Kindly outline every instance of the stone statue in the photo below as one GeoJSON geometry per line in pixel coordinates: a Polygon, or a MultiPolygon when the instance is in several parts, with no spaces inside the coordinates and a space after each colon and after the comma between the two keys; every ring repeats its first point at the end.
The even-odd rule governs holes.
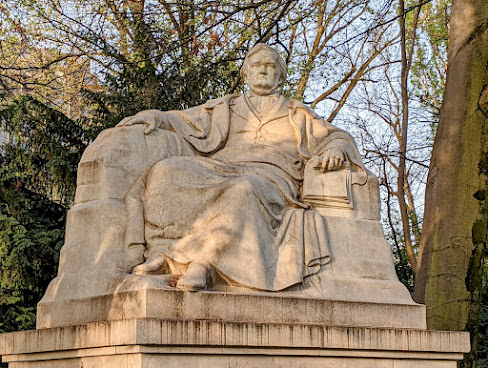
{"type": "Polygon", "coordinates": [[[364,167],[352,137],[329,123],[299,102],[275,94],[287,71],[277,51],[260,43],[248,53],[241,72],[251,91],[242,95],[226,96],[183,111],[144,111],[123,120],[116,128],[104,130],[85,151],[79,166],[75,205],[70,209],[58,274],[37,307],[37,330],[0,335],[0,350],[8,363],[24,367],[70,366],[115,367],[208,366],[216,367],[375,366],[448,366],[470,349],[468,335],[426,331],[425,306],[414,304],[407,289],[396,278],[389,245],[385,240],[379,220],[378,180],[364,167]]]}
{"type": "Polygon", "coordinates": [[[287,71],[277,51],[260,43],[248,53],[241,72],[250,89],[247,94],[226,96],[183,111],[144,111],[123,120],[116,128],[104,130],[85,151],[79,166],[75,205],[70,209],[58,274],[37,307],[37,330],[0,335],[0,352],[14,367],[185,367],[255,367],[259,366],[306,367],[384,367],[451,366],[469,350],[469,334],[426,331],[425,306],[414,304],[407,289],[396,278],[389,245],[385,240],[379,220],[378,179],[364,167],[352,137],[329,123],[299,102],[275,94],[287,71]]]}
{"type": "Polygon", "coordinates": [[[285,79],[287,71],[285,62],[274,49],[264,44],[259,44],[251,49],[244,62],[241,73],[251,91],[242,95],[230,95],[184,111],[144,111],[123,120],[118,126],[125,127],[140,124],[146,125],[145,134],[161,129],[174,132],[185,139],[193,155],[167,158],[158,162],[149,170],[144,179],[144,189],[140,195],[143,205],[138,207],[144,217],[144,237],[129,240],[131,244],[146,243],[145,262],[133,268],[133,273],[139,275],[168,272],[182,276],[176,285],[179,289],[194,291],[206,288],[217,275],[229,284],[270,291],[278,291],[303,282],[304,278],[316,273],[331,259],[326,234],[327,230],[321,215],[300,199],[305,165],[312,157],[319,163],[318,167],[322,172],[340,169],[346,161],[352,164],[358,180],[366,180],[365,170],[353,140],[349,135],[325,121],[297,100],[288,100],[277,94],[277,90],[285,79]]]}
{"type": "MultiPolygon", "coordinates": [[[[251,91],[241,95],[229,95],[183,111],[143,111],[121,121],[117,127],[105,130],[87,147],[79,164],[75,202],[68,214],[65,243],[61,251],[58,275],[50,284],[37,309],[37,328],[139,317],[204,318],[221,318],[229,292],[250,302],[246,295],[259,295],[269,303],[286,298],[322,300],[326,311],[327,300],[361,303],[414,305],[409,292],[398,280],[393,264],[390,246],[384,237],[379,218],[379,194],[377,178],[364,167],[354,141],[349,134],[335,127],[298,101],[286,99],[276,93],[286,74],[286,65],[277,52],[267,45],[257,44],[247,55],[241,73],[251,91]],[[210,303],[209,298],[221,300],[216,304],[210,303]],[[183,293],[205,289],[210,292],[183,293]]],[[[237,319],[244,308],[249,317],[257,315],[259,306],[247,305],[224,318],[237,319]]]]}

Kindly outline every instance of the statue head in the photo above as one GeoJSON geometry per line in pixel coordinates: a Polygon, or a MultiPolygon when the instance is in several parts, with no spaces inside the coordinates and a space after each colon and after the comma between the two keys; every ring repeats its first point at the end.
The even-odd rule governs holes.
{"type": "Polygon", "coordinates": [[[285,81],[287,74],[287,67],[285,62],[275,49],[263,43],[259,43],[252,48],[248,53],[245,59],[242,67],[240,73],[253,93],[260,95],[267,95],[275,93],[279,86],[285,81]]]}

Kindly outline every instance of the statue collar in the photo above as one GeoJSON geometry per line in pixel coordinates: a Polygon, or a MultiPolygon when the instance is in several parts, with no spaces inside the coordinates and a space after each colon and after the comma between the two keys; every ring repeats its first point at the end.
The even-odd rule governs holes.
{"type": "Polygon", "coordinates": [[[260,118],[246,95],[241,95],[231,101],[229,105],[233,112],[234,112],[243,118],[247,120],[255,119],[259,121],[260,125],[263,125],[270,121],[278,119],[289,115],[290,101],[280,95],[276,95],[277,99],[275,104],[271,107],[269,111],[260,118]]]}

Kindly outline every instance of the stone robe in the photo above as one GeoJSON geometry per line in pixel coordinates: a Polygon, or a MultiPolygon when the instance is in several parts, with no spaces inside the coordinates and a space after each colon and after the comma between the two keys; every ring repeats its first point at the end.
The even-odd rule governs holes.
{"type": "Polygon", "coordinates": [[[187,110],[166,112],[170,125],[162,128],[171,130],[182,136],[193,148],[195,155],[191,156],[166,158],[154,165],[146,175],[142,195],[145,226],[146,259],[164,254],[173,269],[182,274],[191,261],[205,261],[211,264],[222,278],[230,284],[271,291],[278,291],[300,283],[307,277],[316,273],[331,259],[324,220],[319,214],[300,201],[301,188],[305,164],[311,157],[318,156],[332,148],[340,149],[355,168],[354,182],[365,183],[366,176],[358,151],[350,135],[329,124],[301,103],[280,96],[266,114],[259,118],[246,95],[230,95],[187,110]]]}

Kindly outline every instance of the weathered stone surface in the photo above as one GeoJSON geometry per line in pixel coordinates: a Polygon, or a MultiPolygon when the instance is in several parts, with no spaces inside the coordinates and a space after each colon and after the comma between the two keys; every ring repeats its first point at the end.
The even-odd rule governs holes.
{"type": "MultiPolygon", "coordinates": [[[[241,322],[284,323],[315,323],[332,326],[346,326],[425,329],[425,309],[423,305],[411,304],[377,303],[354,302],[304,298],[300,293],[282,293],[278,294],[268,293],[256,293],[200,292],[196,293],[182,292],[168,287],[164,290],[140,288],[144,279],[137,280],[138,276],[133,276],[134,290],[96,298],[39,304],[37,328],[46,328],[102,321],[112,321],[137,318],[150,318],[192,320],[217,320],[241,322]]],[[[168,280],[161,279],[162,283],[168,280]]]]}
{"type": "Polygon", "coordinates": [[[184,353],[172,348],[165,350],[147,347],[140,352],[133,352],[127,353],[122,349],[117,349],[116,353],[112,355],[112,349],[96,349],[85,351],[80,355],[56,353],[48,353],[33,357],[28,356],[26,361],[22,361],[23,357],[19,357],[20,361],[13,361],[9,364],[9,368],[150,368],[178,368],[182,367],[203,368],[213,367],[218,368],[259,368],[263,367],[282,368],[294,368],[298,367],[317,368],[411,368],[456,368],[457,364],[455,360],[461,358],[462,354],[433,354],[427,353],[401,354],[376,352],[369,358],[361,358],[355,355],[363,352],[357,352],[351,356],[329,357],[328,353],[334,356],[335,351],[310,351],[286,349],[262,349],[258,351],[246,349],[200,349],[185,349],[184,353]]]}
{"type": "Polygon", "coordinates": [[[0,353],[4,356],[2,361],[10,363],[9,368],[22,367],[82,367],[112,368],[116,363],[118,368],[167,367],[256,367],[269,365],[275,367],[317,367],[321,366],[334,367],[385,367],[455,367],[463,352],[469,351],[468,333],[397,329],[381,329],[333,327],[318,324],[256,323],[242,323],[218,321],[195,321],[144,319],[127,320],[6,334],[0,335],[0,353]]]}
{"type": "MultiPolygon", "coordinates": [[[[193,311],[198,318],[229,318],[235,321],[241,313],[229,307],[229,301],[233,300],[249,315],[259,317],[265,309],[273,316],[283,318],[308,318],[308,313],[302,313],[302,309],[309,305],[319,306],[324,312],[321,317],[314,317],[309,322],[378,327],[425,328],[424,307],[414,304],[407,290],[397,279],[393,267],[389,245],[383,237],[381,226],[377,220],[340,217],[337,212],[330,215],[330,208],[318,208],[324,212],[324,218],[330,229],[329,238],[333,244],[341,245],[331,249],[333,260],[317,274],[307,279],[305,285],[277,294],[230,287],[222,284],[214,288],[222,292],[245,293],[251,295],[226,295],[221,293],[183,294],[168,286],[172,275],[157,275],[141,276],[122,274],[112,280],[112,289],[117,291],[113,294],[107,294],[107,280],[100,277],[93,279],[80,272],[73,275],[61,275],[50,285],[50,290],[39,304],[37,324],[38,328],[45,328],[107,320],[150,317],[159,318],[192,318],[191,314],[177,315],[187,305],[193,306],[193,311]],[[294,302],[297,296],[305,298],[301,307],[289,316],[283,316],[280,311],[283,300],[290,296],[294,302]],[[197,309],[211,297],[213,312],[205,317],[209,306],[197,309]],[[84,291],[91,288],[91,297],[87,299],[84,291]],[[360,309],[358,302],[365,302],[360,309]],[[163,295],[164,291],[169,291],[169,295],[163,295]],[[261,301],[267,298],[272,298],[265,302],[261,301]]],[[[76,256],[81,261],[87,253],[76,256]]],[[[97,275],[86,268],[87,275],[97,275]]]]}

